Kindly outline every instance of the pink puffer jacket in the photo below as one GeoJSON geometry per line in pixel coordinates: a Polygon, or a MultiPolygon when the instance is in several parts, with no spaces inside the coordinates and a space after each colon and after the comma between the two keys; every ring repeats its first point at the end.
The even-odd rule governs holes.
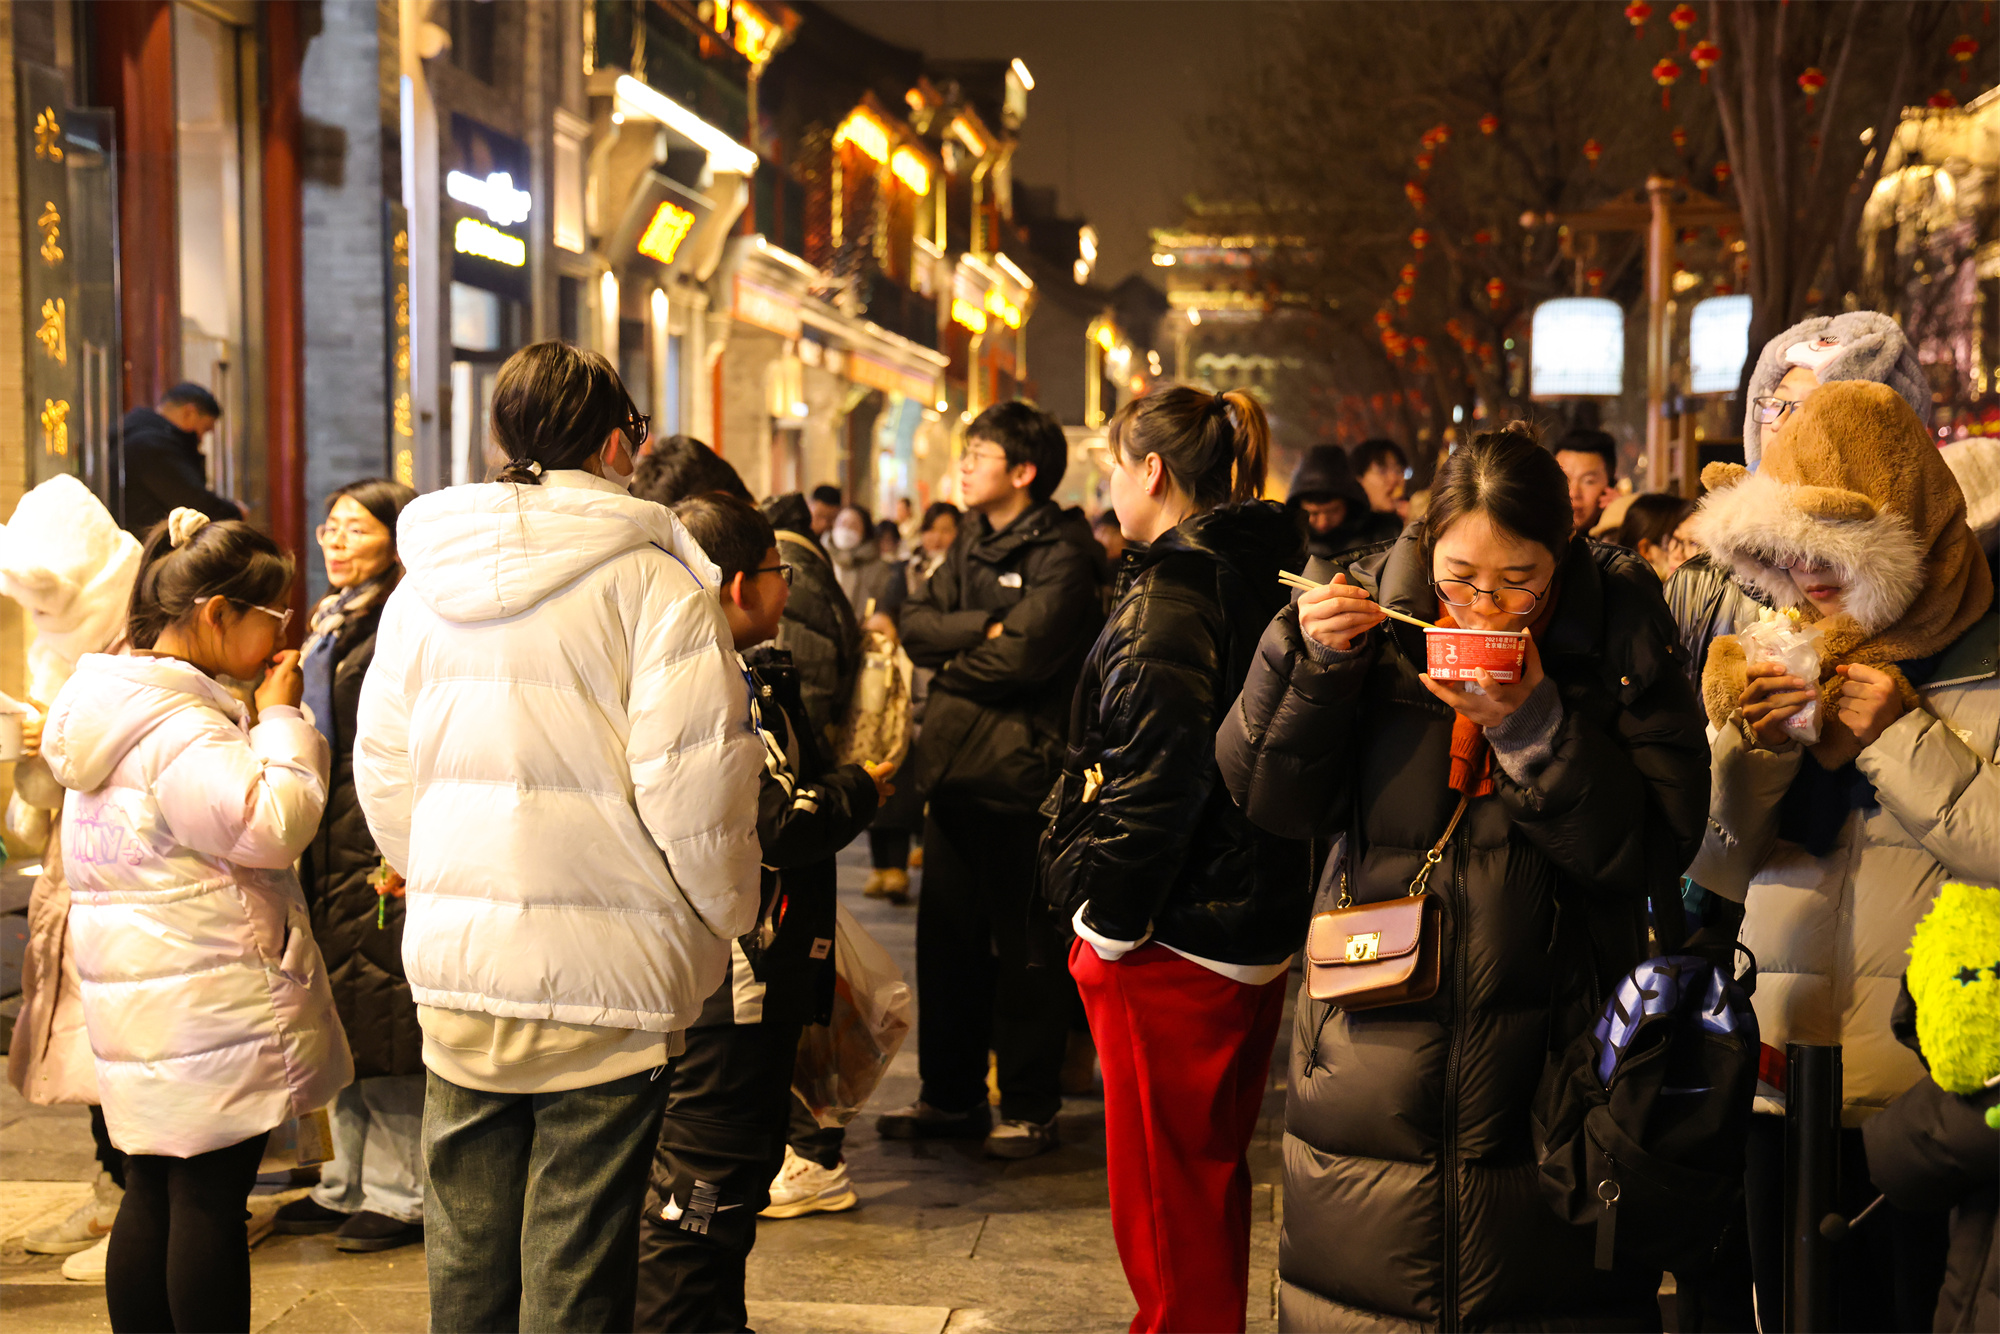
{"type": "Polygon", "coordinates": [[[124,1152],[187,1157],[235,1144],[327,1104],[352,1078],[351,1059],[292,864],[313,836],[325,803],[329,756],[325,741],[296,708],[272,708],[251,728],[242,704],[196,667],[168,657],[87,655],[51,707],[43,743],[52,774],[66,789],[61,842],[70,889],[69,933],[109,1136],[124,1152]]]}

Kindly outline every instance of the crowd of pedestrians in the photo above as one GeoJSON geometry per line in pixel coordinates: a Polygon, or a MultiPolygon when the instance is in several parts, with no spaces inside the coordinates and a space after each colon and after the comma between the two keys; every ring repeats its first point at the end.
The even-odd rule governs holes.
{"type": "Polygon", "coordinates": [[[915,906],[918,1100],[874,1118],[886,1140],[968,1139],[1003,1161],[1059,1150],[1063,1096],[1100,1063],[1112,1230],[1144,1331],[1242,1329],[1249,1290],[1250,1164],[1274,1051],[1286,1052],[1282,1328],[1657,1328],[1663,1266],[1701,1329],[1777,1329],[1786,1298],[1786,1043],[1842,1047],[1839,1306],[1852,1329],[2000,1328],[1994,1244],[2000,1134],[2000,860],[2000,675],[1992,466],[1936,447],[1921,369],[1894,322],[1863,311],[1786,330],[1755,365],[1742,464],[1710,464],[1700,498],[1621,491],[1612,436],[1508,424],[1458,444],[1423,485],[1394,441],[1308,449],[1281,504],[1265,500],[1271,428],[1255,395],[1174,386],[1126,404],[1099,445],[1110,505],[1095,521],[1057,501],[1071,447],[1057,421],[1023,401],[989,407],[967,426],[950,502],[876,518],[833,486],[759,500],[713,449],[651,429],[605,358],[551,341],[511,357],[493,389],[494,481],[422,495],[378,478],[337,489],[316,534],[330,590],[289,644],[294,560],[198,482],[213,401],[184,386],[127,424],[132,536],[69,478],[24,498],[1,587],[35,620],[31,716],[15,789],[47,825],[9,1079],[33,1102],[89,1104],[101,1173],[77,1214],[27,1241],[102,1274],[115,1330],[248,1328],[247,1197],[261,1167],[320,1161],[318,1183],[269,1221],[356,1252],[424,1245],[434,1329],[740,1330],[759,1221],[856,1208],[842,1121],[795,1088],[802,1050],[839,1009],[835,853],[868,833],[871,895],[915,906]],[[1633,1032],[1674,1051],[1660,976],[1700,978],[1702,1049],[1744,1078],[1667,1090],[1687,1112],[1630,1121],[1633,1032]],[[1658,1211],[1629,1164],[1670,1159],[1677,1143],[1726,1186],[1697,1225],[1658,1211]],[[1595,1100],[1583,1212],[1566,1204],[1555,1101],[1574,1080],[1595,1100]],[[1814,645],[1808,659],[1772,660],[1773,628],[1814,645]]]}

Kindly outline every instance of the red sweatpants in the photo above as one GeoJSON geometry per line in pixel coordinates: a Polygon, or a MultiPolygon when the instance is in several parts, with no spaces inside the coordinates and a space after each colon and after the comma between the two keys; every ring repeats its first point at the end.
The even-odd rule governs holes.
{"type": "Polygon", "coordinates": [[[1244,1329],[1248,1281],[1250,1179],[1246,1153],[1258,1121],[1287,983],[1284,975],[1259,987],[1235,982],[1152,943],[1107,964],[1079,939],[1069,954],[1101,1063],[1105,1094],[1106,1148],[1112,1221],[1120,1258],[1139,1309],[1130,1329],[1136,1334],[1167,1331],[1203,1334],[1244,1329]]]}

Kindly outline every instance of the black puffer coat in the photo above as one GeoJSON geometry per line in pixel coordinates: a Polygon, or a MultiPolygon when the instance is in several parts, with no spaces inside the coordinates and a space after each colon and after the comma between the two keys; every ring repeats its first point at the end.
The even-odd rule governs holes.
{"type": "MultiPolygon", "coordinates": [[[[1428,885],[1442,906],[1444,980],[1432,1001],[1350,1013],[1301,1002],[1288,1084],[1285,1219],[1280,1256],[1282,1329],[1657,1328],[1656,1274],[1595,1271],[1591,1231],[1562,1224],[1539,1193],[1528,1113],[1545,1060],[1585,1027],[1610,983],[1644,956],[1646,898],[1672,893],[1701,836],[1708,799],[1708,755],[1700,713],[1654,576],[1629,551],[1576,541],[1564,556],[1556,610],[1538,649],[1563,706],[1550,757],[1519,784],[1495,764],[1495,794],[1474,799],[1428,885]]],[[[1419,683],[1424,632],[1395,623],[1369,635],[1355,656],[1324,664],[1306,651],[1293,607],[1274,620],[1216,744],[1219,768],[1251,820],[1287,837],[1359,835],[1354,898],[1367,903],[1404,894],[1458,802],[1447,786],[1453,713],[1419,683]]],[[[1414,534],[1357,556],[1347,572],[1388,607],[1434,619],[1428,562],[1414,534]]],[[[1334,569],[1317,561],[1307,573],[1326,580],[1334,569]]]]}
{"type": "Polygon", "coordinates": [[[1089,927],[1114,939],[1137,940],[1151,927],[1154,939],[1209,959],[1245,964],[1277,963],[1299,949],[1307,926],[1311,891],[1307,844],[1260,831],[1247,821],[1221,782],[1214,760],[1215,729],[1241,688],[1261,635],[1286,597],[1277,573],[1304,563],[1294,520],[1275,504],[1259,502],[1214,510],[1188,520],[1148,546],[1129,547],[1118,572],[1119,594],[1109,620],[1086,658],[1074,699],[1064,773],[1043,811],[1054,819],[1042,848],[1042,891],[1065,929],[1083,902],[1089,927]],[[1103,783],[1090,802],[1082,801],[1085,769],[1101,765],[1103,783]]]}
{"type": "Polygon", "coordinates": [[[1705,551],[1684,562],[1667,580],[1664,593],[1668,608],[1676,623],[1683,652],[1682,664],[1698,694],[1709,645],[1718,637],[1732,634],[1756,617],[1765,604],[1705,551]]]}
{"type": "Polygon", "coordinates": [[[803,702],[818,745],[830,753],[836,749],[838,731],[846,715],[863,657],[863,640],[851,603],[839,584],[830,558],[811,533],[811,514],[803,496],[794,493],[766,500],[760,508],[776,531],[780,559],[793,567],[791,591],[774,645],[789,654],[798,675],[803,702]]]}
{"type": "Polygon", "coordinates": [[[372,658],[385,593],[366,610],[350,614],[335,633],[331,765],[327,804],[318,832],[301,859],[301,881],[311,911],[313,930],[327,969],[338,1012],[353,1052],[356,1078],[423,1073],[422,1036],[403,965],[404,900],[392,897],[382,904],[382,927],[377,926],[378,895],[367,879],[382,861],[355,795],[352,762],[359,696],[372,658]]]}
{"type": "Polygon", "coordinates": [[[905,604],[900,625],[904,646],[914,664],[935,669],[921,734],[908,767],[908,778],[925,797],[965,803],[1004,813],[1031,814],[1045,798],[1059,769],[1069,707],[1084,655],[1103,624],[1104,555],[1083,514],[1044,500],[1033,505],[997,534],[976,511],[963,517],[957,540],[922,590],[905,604]],[[987,627],[998,620],[1005,630],[989,640],[987,627]]]}

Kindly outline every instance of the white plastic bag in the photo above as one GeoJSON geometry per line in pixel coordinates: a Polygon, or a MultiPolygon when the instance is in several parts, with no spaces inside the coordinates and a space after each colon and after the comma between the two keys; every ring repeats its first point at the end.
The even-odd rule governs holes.
{"type": "MultiPolygon", "coordinates": [[[[1819,626],[1803,624],[1793,614],[1765,609],[1758,620],[1737,631],[1737,639],[1748,664],[1771,662],[1779,664],[1787,674],[1805,681],[1818,690],[1821,664],[1820,643],[1823,633],[1819,626]]],[[[1793,740],[1806,745],[1815,744],[1820,738],[1819,701],[1816,697],[1784,721],[1784,729],[1793,740]]]]}
{"type": "Polygon", "coordinates": [[[912,994],[893,960],[843,905],[837,907],[835,946],[836,981],[831,1023],[805,1027],[795,1061],[794,1090],[822,1127],[844,1126],[855,1117],[873,1093],[911,1028],[912,994]]]}

